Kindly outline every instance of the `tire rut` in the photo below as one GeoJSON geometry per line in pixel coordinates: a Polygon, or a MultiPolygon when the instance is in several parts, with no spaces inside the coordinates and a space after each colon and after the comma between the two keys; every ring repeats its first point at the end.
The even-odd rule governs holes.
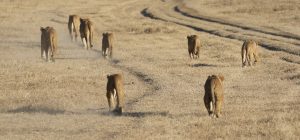
{"type": "MultiPolygon", "coordinates": [[[[157,10],[155,9],[144,8],[140,13],[145,17],[151,18],[152,19],[161,20],[161,21],[174,23],[179,25],[194,29],[194,30],[204,32],[221,37],[243,41],[247,39],[252,39],[254,36],[259,43],[262,47],[272,51],[280,51],[297,56],[300,56],[300,51],[298,47],[297,46],[298,43],[292,43],[288,42],[278,41],[274,43],[275,40],[269,41],[272,39],[269,39],[253,35],[248,35],[242,34],[244,35],[237,34],[241,32],[236,33],[232,31],[231,32],[227,30],[223,31],[217,28],[207,28],[190,24],[185,22],[184,19],[180,19],[176,17],[173,17],[165,13],[164,11],[160,10],[159,14],[154,14],[156,13],[151,10],[157,10]]],[[[229,25],[223,24],[222,23],[222,22],[212,20],[197,18],[195,18],[183,15],[183,14],[178,12],[178,6],[174,6],[176,7],[173,7],[173,12],[177,13],[183,17],[193,19],[199,21],[214,22],[217,24],[224,26],[228,26],[229,25]]],[[[276,37],[280,36],[284,39],[288,39],[292,38],[298,41],[298,37],[296,36],[281,34],[270,33],[266,32],[267,33],[269,33],[267,35],[276,37]],[[276,35],[271,35],[274,34],[276,35]]],[[[250,30],[253,32],[257,32],[261,34],[265,32],[265,31],[254,31],[259,29],[252,30],[251,28],[240,26],[242,27],[237,27],[233,26],[233,28],[240,28],[240,30],[250,30]]],[[[163,8],[167,10],[169,9],[165,8],[163,8]]],[[[230,23],[226,23],[229,24],[230,26],[230,23]]]]}
{"type": "MultiPolygon", "coordinates": [[[[182,23],[177,21],[169,20],[162,18],[157,15],[153,14],[149,9],[150,8],[146,8],[141,11],[141,13],[142,15],[149,18],[159,20],[166,22],[170,22],[179,25],[194,29],[194,30],[204,32],[221,37],[232,39],[236,40],[243,41],[250,38],[248,37],[235,34],[226,32],[213,29],[208,29],[193,25],[182,23]]],[[[280,45],[275,44],[264,40],[259,40],[259,45],[269,50],[274,51],[281,51],[298,56],[300,56],[300,50],[296,48],[283,47],[280,45]]]]}
{"type": "MultiPolygon", "coordinates": [[[[174,7],[174,11],[179,13],[183,15],[188,17],[193,18],[210,22],[226,25],[243,29],[244,30],[248,30],[270,35],[287,38],[290,39],[294,39],[299,41],[300,40],[300,36],[298,35],[293,34],[285,32],[277,32],[271,31],[264,29],[258,29],[255,27],[250,26],[236,23],[228,21],[224,21],[224,20],[211,17],[209,17],[202,15],[195,15],[191,14],[188,12],[186,11],[191,11],[193,10],[187,7],[183,4],[179,5],[174,7]]],[[[298,43],[295,45],[299,45],[298,43]]]]}
{"type": "Polygon", "coordinates": [[[159,83],[158,83],[151,77],[149,75],[137,70],[134,68],[124,66],[119,64],[120,61],[118,60],[110,60],[111,65],[116,68],[120,69],[129,73],[135,76],[136,77],[147,87],[146,90],[143,95],[139,96],[134,99],[129,100],[127,103],[128,106],[131,107],[136,103],[139,102],[145,98],[148,97],[152,96],[156,94],[159,89],[160,91],[161,87],[159,83]]]}

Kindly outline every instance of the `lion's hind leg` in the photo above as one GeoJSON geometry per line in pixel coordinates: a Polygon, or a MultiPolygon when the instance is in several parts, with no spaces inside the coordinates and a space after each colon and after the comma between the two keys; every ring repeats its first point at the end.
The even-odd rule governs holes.
{"type": "Polygon", "coordinates": [[[115,109],[114,112],[120,115],[122,114],[124,105],[123,104],[124,101],[122,100],[124,100],[122,96],[118,95],[117,98],[117,104],[115,109]]]}
{"type": "Polygon", "coordinates": [[[69,19],[68,28],[70,37],[73,42],[73,33],[72,35],[73,29],[73,23],[69,23],[72,21],[69,19]]]}
{"type": "Polygon", "coordinates": [[[41,57],[42,59],[45,58],[45,49],[43,48],[41,48],[41,57]]]}
{"type": "Polygon", "coordinates": [[[107,47],[105,50],[105,55],[104,53],[105,58],[108,56],[109,50],[107,47]]]}
{"type": "Polygon", "coordinates": [[[109,108],[110,111],[112,111],[115,106],[115,102],[114,104],[115,101],[115,97],[114,99],[115,95],[112,91],[107,91],[107,96],[109,108]]]}
{"type": "Polygon", "coordinates": [[[84,47],[85,48],[87,49],[87,44],[86,37],[83,37],[82,40],[84,47]]]}
{"type": "Polygon", "coordinates": [[[112,46],[110,46],[109,49],[109,56],[111,59],[113,54],[112,47],[112,46]]]}
{"type": "Polygon", "coordinates": [[[75,41],[79,40],[77,39],[78,37],[78,33],[79,35],[78,31],[74,31],[75,33],[75,41]]]}
{"type": "Polygon", "coordinates": [[[70,32],[70,34],[72,41],[74,41],[74,37],[73,33],[74,35],[74,31],[76,36],[75,28],[73,20],[70,26],[70,30],[69,28],[70,32]]]}
{"type": "Polygon", "coordinates": [[[252,66],[251,59],[251,53],[248,52],[250,51],[247,51],[246,60],[249,66],[252,66]]]}
{"type": "Polygon", "coordinates": [[[106,57],[106,50],[103,46],[102,51],[102,56],[105,57],[106,57]]]}
{"type": "Polygon", "coordinates": [[[197,46],[195,55],[196,55],[197,60],[198,59],[200,54],[200,46],[197,46]]]}
{"type": "Polygon", "coordinates": [[[246,65],[247,58],[246,53],[246,51],[243,46],[242,53],[242,67],[245,67],[246,65]]]}
{"type": "Polygon", "coordinates": [[[117,95],[115,99],[116,101],[116,106],[114,110],[113,111],[114,113],[118,115],[122,115],[123,111],[123,102],[122,104],[123,100],[123,97],[117,93],[117,95]]]}
{"type": "Polygon", "coordinates": [[[241,52],[242,60],[242,67],[245,67],[247,62],[247,49],[246,42],[244,42],[242,46],[241,52]]]}
{"type": "Polygon", "coordinates": [[[217,118],[221,117],[221,111],[222,101],[218,100],[217,100],[215,104],[215,114],[217,118]]]}
{"type": "Polygon", "coordinates": [[[91,34],[87,33],[86,38],[86,49],[90,49],[91,48],[90,35],[91,34]]]}
{"type": "Polygon", "coordinates": [[[118,115],[121,115],[123,111],[125,104],[124,99],[124,95],[123,88],[121,80],[118,80],[116,83],[116,94],[117,100],[116,98],[117,103],[115,111],[118,115]]]}
{"type": "Polygon", "coordinates": [[[211,100],[207,97],[205,95],[204,99],[204,103],[209,115],[211,115],[213,113],[212,108],[212,104],[211,100]]]}
{"type": "Polygon", "coordinates": [[[46,61],[50,62],[49,61],[49,56],[50,50],[49,52],[50,47],[48,47],[45,49],[46,61]]]}
{"type": "Polygon", "coordinates": [[[259,57],[257,52],[255,52],[253,53],[254,59],[254,64],[255,64],[259,61],[259,57]]]}

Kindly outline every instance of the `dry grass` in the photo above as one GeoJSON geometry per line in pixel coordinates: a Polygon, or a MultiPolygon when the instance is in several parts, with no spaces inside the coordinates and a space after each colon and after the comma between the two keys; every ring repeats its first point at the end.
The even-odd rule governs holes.
{"type": "Polygon", "coordinates": [[[269,0],[262,1],[258,0],[250,0],[252,1],[244,0],[203,0],[199,1],[197,0],[187,1],[186,4],[199,12],[204,13],[212,14],[216,17],[220,17],[231,21],[235,21],[243,23],[247,22],[247,24],[275,29],[281,31],[286,31],[292,33],[298,34],[300,31],[300,29],[298,25],[300,21],[299,19],[300,15],[300,5],[299,1],[295,0],[275,0],[277,1],[269,0]]]}
{"type": "MultiPolygon", "coordinates": [[[[81,0],[48,2],[36,0],[26,1],[0,1],[0,15],[3,19],[0,25],[0,114],[0,139],[158,139],[297,139],[300,135],[300,98],[299,94],[300,74],[299,64],[293,62],[300,57],[288,53],[273,51],[261,48],[262,62],[253,67],[241,68],[241,62],[240,49],[243,42],[236,40],[219,37],[175,24],[147,18],[140,13],[144,8],[151,6],[159,8],[174,1],[143,1],[133,0],[125,1],[115,0],[95,1],[87,3],[81,0]],[[224,116],[219,119],[211,119],[207,114],[202,99],[204,95],[204,83],[208,75],[220,73],[225,74],[225,95],[224,116]],[[95,48],[89,51],[83,50],[81,42],[71,42],[67,30],[67,18],[69,14],[78,14],[92,19],[96,27],[95,48]],[[106,74],[120,73],[124,75],[126,102],[125,112],[123,116],[114,116],[108,112],[108,107],[105,94],[106,74]],[[48,63],[40,58],[40,26],[49,26],[58,30],[58,38],[59,52],[55,63],[48,63]],[[108,30],[116,34],[113,60],[106,60],[101,57],[100,35],[108,30]],[[198,34],[204,43],[200,55],[200,59],[191,61],[188,56],[186,34],[198,34]]],[[[232,1],[231,6],[236,9],[245,6],[246,2],[232,1]]],[[[293,14],[296,9],[288,10],[283,14],[293,14]]],[[[211,12],[211,16],[220,16],[214,11],[206,11],[211,12]]],[[[214,7],[208,4],[204,4],[205,9],[214,7]]],[[[287,24],[287,28],[291,28],[293,24],[287,24]]],[[[292,32],[299,35],[299,31],[295,30],[292,32]]],[[[236,20],[243,18],[242,14],[236,20]]],[[[275,16],[272,20],[278,20],[275,16]]]]}

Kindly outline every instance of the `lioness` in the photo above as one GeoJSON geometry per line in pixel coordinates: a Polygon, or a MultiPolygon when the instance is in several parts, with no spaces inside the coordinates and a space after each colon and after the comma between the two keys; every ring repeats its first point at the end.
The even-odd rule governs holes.
{"type": "Polygon", "coordinates": [[[215,117],[213,116],[220,117],[221,115],[221,111],[222,105],[224,102],[224,93],[223,86],[224,76],[220,75],[211,75],[213,76],[208,76],[208,77],[205,83],[204,88],[205,89],[204,102],[206,108],[210,116],[215,117]]]}
{"type": "Polygon", "coordinates": [[[109,108],[109,109],[111,112],[113,108],[114,109],[113,112],[115,112],[119,114],[122,114],[124,107],[125,103],[124,98],[124,96],[123,79],[121,74],[115,74],[111,75],[107,75],[107,91],[106,95],[108,100],[109,108]],[[115,107],[115,99],[117,103],[115,107]]]}
{"type": "Polygon", "coordinates": [[[242,58],[242,67],[245,67],[247,62],[248,62],[249,67],[250,66],[252,66],[251,60],[252,62],[252,58],[254,55],[254,63],[257,63],[258,61],[258,45],[255,41],[251,40],[247,40],[243,43],[241,52],[242,58]]]}
{"type": "Polygon", "coordinates": [[[72,40],[73,41],[74,41],[74,37],[77,42],[77,38],[79,34],[80,22],[80,17],[77,15],[69,15],[68,27],[70,36],[72,40]],[[74,36],[73,34],[74,32],[74,36]]]}
{"type": "Polygon", "coordinates": [[[40,29],[41,33],[41,55],[42,59],[43,57],[44,52],[46,56],[46,60],[49,61],[54,61],[54,55],[57,49],[57,35],[55,29],[52,27],[44,27],[46,28],[41,27],[40,29]],[[48,54],[49,55],[51,56],[50,60],[48,58],[48,54]]]}
{"type": "Polygon", "coordinates": [[[80,32],[81,38],[85,48],[88,49],[93,47],[93,42],[92,44],[93,36],[93,26],[92,22],[88,19],[84,19],[80,18],[80,32]]]}
{"type": "Polygon", "coordinates": [[[112,57],[113,41],[114,40],[113,33],[111,33],[105,32],[107,33],[103,33],[102,44],[102,55],[105,57],[110,56],[108,57],[112,57]]]}
{"type": "Polygon", "coordinates": [[[187,35],[188,43],[188,52],[190,56],[191,59],[194,59],[199,58],[200,48],[202,47],[199,37],[196,35],[189,35],[188,37],[187,35]]]}

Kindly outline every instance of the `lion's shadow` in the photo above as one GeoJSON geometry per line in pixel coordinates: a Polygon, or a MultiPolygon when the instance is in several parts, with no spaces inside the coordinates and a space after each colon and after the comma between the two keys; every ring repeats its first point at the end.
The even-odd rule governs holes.
{"type": "Polygon", "coordinates": [[[192,67],[219,67],[216,65],[210,64],[200,63],[196,63],[198,64],[193,64],[192,67]]]}
{"type": "Polygon", "coordinates": [[[164,112],[123,112],[122,115],[121,115],[117,113],[111,112],[103,112],[102,115],[109,116],[113,115],[114,116],[128,117],[141,118],[152,116],[160,116],[165,117],[171,115],[167,112],[163,111],[164,112]]]}
{"type": "Polygon", "coordinates": [[[65,113],[65,110],[55,109],[54,109],[47,107],[34,107],[30,105],[26,106],[25,106],[10,110],[6,111],[9,113],[44,113],[53,115],[57,114],[61,114],[65,113]]]}

